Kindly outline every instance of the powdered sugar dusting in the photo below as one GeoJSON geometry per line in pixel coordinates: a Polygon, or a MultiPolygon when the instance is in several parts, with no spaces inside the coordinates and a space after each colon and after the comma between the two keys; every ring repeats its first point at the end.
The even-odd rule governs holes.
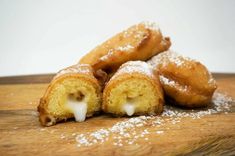
{"type": "Polygon", "coordinates": [[[139,117],[135,117],[128,120],[119,122],[114,125],[110,128],[97,130],[97,131],[85,134],[81,134],[76,136],[76,140],[78,144],[79,147],[83,145],[84,146],[90,146],[94,144],[95,143],[102,143],[105,141],[107,141],[112,135],[113,145],[122,146],[126,143],[129,144],[133,144],[135,140],[139,139],[137,138],[142,138],[147,134],[149,134],[148,130],[146,129],[138,133],[134,130],[139,127],[142,127],[147,124],[148,120],[152,119],[154,117],[146,116],[141,116],[139,117]],[[130,131],[131,129],[131,133],[130,131]]]}
{"type": "Polygon", "coordinates": [[[156,23],[147,21],[146,22],[142,22],[143,25],[144,23],[145,28],[156,31],[159,31],[159,27],[156,23]]]}
{"type": "Polygon", "coordinates": [[[122,74],[127,73],[138,73],[143,74],[150,77],[153,77],[154,75],[152,67],[146,63],[142,61],[129,61],[125,63],[124,63],[115,74],[111,79],[111,80],[122,74]]]}
{"type": "Polygon", "coordinates": [[[208,84],[215,85],[216,83],[215,79],[213,78],[211,73],[209,73],[209,75],[208,84]]]}
{"type": "Polygon", "coordinates": [[[146,33],[142,31],[136,31],[136,34],[135,32],[134,38],[138,40],[145,39],[146,37],[146,33]]]}
{"type": "Polygon", "coordinates": [[[229,112],[233,102],[232,98],[226,95],[219,93],[215,93],[212,101],[212,105],[207,108],[199,110],[184,110],[170,106],[165,106],[164,113],[160,116],[143,116],[135,117],[122,121],[118,122],[109,128],[103,128],[96,131],[77,135],[75,139],[78,147],[85,146],[91,146],[97,144],[101,144],[108,140],[112,142],[114,146],[121,146],[129,144],[136,144],[140,138],[142,140],[148,141],[149,139],[148,135],[151,133],[148,128],[151,127],[155,127],[157,130],[153,133],[158,136],[163,135],[167,132],[162,128],[169,129],[169,127],[163,127],[169,125],[175,125],[181,122],[185,118],[191,118],[197,120],[204,117],[204,116],[219,113],[225,113],[225,114],[229,112]]]}
{"type": "Polygon", "coordinates": [[[132,45],[128,44],[125,44],[127,45],[116,47],[118,48],[114,48],[117,50],[124,51],[128,51],[134,48],[132,45]]]}
{"type": "Polygon", "coordinates": [[[72,66],[71,66],[62,70],[60,70],[54,78],[56,78],[62,75],[67,74],[76,74],[81,73],[85,74],[90,73],[92,69],[91,68],[88,64],[77,64],[72,66]]]}
{"type": "Polygon", "coordinates": [[[143,22],[141,23],[136,25],[124,31],[123,32],[123,37],[126,38],[130,38],[134,37],[134,39],[141,40],[145,38],[146,36],[146,29],[149,29],[153,31],[157,31],[158,32],[160,30],[158,26],[154,23],[148,22],[143,22]],[[144,25],[144,30],[143,28],[144,25]]]}
{"type": "Polygon", "coordinates": [[[101,57],[100,56],[100,60],[105,61],[109,60],[111,57],[115,55],[115,53],[120,51],[123,52],[132,52],[132,48],[133,49],[135,48],[130,44],[125,44],[125,45],[114,48],[109,49],[106,55],[105,55],[101,57]]]}
{"type": "Polygon", "coordinates": [[[114,49],[109,49],[108,53],[105,55],[101,57],[100,58],[101,61],[106,61],[107,60],[111,57],[112,57],[114,53],[114,49]]]}
{"type": "Polygon", "coordinates": [[[117,47],[113,46],[110,47],[110,43],[108,41],[103,45],[107,50],[107,54],[100,57],[101,62],[102,61],[106,61],[110,59],[116,52],[120,51],[125,52],[129,52],[129,53],[133,52],[132,48],[133,49],[136,47],[147,37],[148,33],[147,29],[161,33],[159,28],[155,23],[149,22],[143,22],[141,23],[136,25],[128,29],[123,31],[120,35],[120,38],[124,38],[126,42],[130,39],[132,41],[131,43],[135,42],[134,46],[129,43],[125,44],[126,45],[121,45],[117,47]]]}
{"type": "MultiPolygon", "coordinates": [[[[179,70],[180,73],[181,66],[182,67],[189,70],[187,71],[193,71],[195,70],[191,70],[191,64],[193,65],[199,62],[195,60],[188,57],[183,56],[175,52],[168,50],[153,57],[148,61],[146,62],[149,64],[154,68],[159,69],[163,69],[169,65],[170,63],[171,65],[173,64],[175,68],[179,70]],[[190,61],[190,65],[189,63],[190,61]]],[[[208,84],[215,85],[216,83],[211,74],[211,73],[204,70],[204,74],[206,75],[209,74],[208,83],[208,84]]],[[[173,82],[169,82],[165,77],[162,77],[162,82],[166,82],[164,83],[171,85],[169,84],[173,82]]]]}
{"type": "Polygon", "coordinates": [[[76,136],[76,140],[78,144],[77,146],[80,147],[82,145],[88,146],[92,145],[96,143],[103,143],[103,142],[108,140],[108,137],[110,132],[106,129],[101,129],[99,130],[98,130],[94,132],[89,134],[89,137],[88,137],[84,134],[80,134],[76,136]]]}
{"type": "Polygon", "coordinates": [[[176,84],[175,81],[171,80],[170,80],[167,78],[161,75],[159,77],[161,82],[166,85],[173,86],[177,85],[176,84]]]}
{"type": "Polygon", "coordinates": [[[184,85],[186,86],[181,85],[177,85],[177,84],[178,83],[173,80],[171,80],[162,75],[159,76],[161,83],[162,84],[163,84],[167,86],[174,87],[174,88],[177,87],[177,89],[184,92],[188,90],[188,86],[184,85]]]}
{"type": "Polygon", "coordinates": [[[222,112],[227,113],[230,109],[232,105],[233,99],[230,97],[224,94],[219,93],[215,93],[212,100],[212,105],[207,108],[199,110],[190,110],[186,111],[184,110],[174,109],[174,107],[168,106],[167,105],[167,109],[163,112],[162,116],[175,117],[190,117],[194,119],[203,117],[203,116],[217,113],[221,113],[222,112]]]}
{"type": "Polygon", "coordinates": [[[185,62],[192,61],[196,61],[192,59],[178,54],[178,53],[170,51],[166,51],[166,52],[161,53],[151,58],[151,59],[147,62],[151,65],[155,67],[157,67],[159,65],[163,66],[163,67],[169,64],[170,63],[174,63],[177,67],[184,66],[185,66],[185,62]]]}

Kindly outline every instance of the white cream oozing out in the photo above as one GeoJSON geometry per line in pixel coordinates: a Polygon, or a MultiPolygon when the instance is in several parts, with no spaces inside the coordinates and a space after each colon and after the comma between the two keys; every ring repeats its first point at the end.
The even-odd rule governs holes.
{"type": "Polygon", "coordinates": [[[123,110],[125,111],[128,116],[132,116],[135,112],[135,106],[132,102],[128,101],[123,105],[123,110]]]}
{"type": "Polygon", "coordinates": [[[81,122],[85,121],[87,110],[87,104],[84,99],[80,101],[77,100],[72,98],[68,98],[67,105],[72,112],[73,112],[75,119],[77,122],[81,122]]]}

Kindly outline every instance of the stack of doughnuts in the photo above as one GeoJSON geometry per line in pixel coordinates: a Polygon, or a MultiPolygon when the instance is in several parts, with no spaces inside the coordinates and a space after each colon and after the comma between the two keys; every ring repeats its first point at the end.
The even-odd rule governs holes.
{"type": "Polygon", "coordinates": [[[50,126],[62,121],[72,118],[79,122],[85,121],[86,117],[90,117],[101,112],[112,114],[114,116],[152,115],[160,114],[163,110],[165,101],[171,101],[176,105],[191,108],[207,106],[210,102],[213,94],[217,87],[215,81],[206,67],[199,62],[180,55],[170,50],[171,42],[169,37],[164,37],[158,27],[153,23],[144,22],[133,26],[116,35],[95,48],[80,59],[79,63],[62,70],[58,72],[49,85],[44,95],[41,99],[38,108],[40,122],[44,126],[50,126]]]}

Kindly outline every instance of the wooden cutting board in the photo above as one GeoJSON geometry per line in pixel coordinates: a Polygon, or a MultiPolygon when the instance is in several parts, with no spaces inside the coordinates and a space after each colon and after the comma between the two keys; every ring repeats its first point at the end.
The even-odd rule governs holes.
{"type": "MultiPolygon", "coordinates": [[[[0,78],[0,147],[1,155],[90,155],[101,156],[120,155],[209,155],[235,155],[235,105],[234,101],[230,103],[228,111],[223,111],[219,113],[210,113],[209,108],[202,110],[194,110],[200,113],[194,113],[190,110],[183,110],[180,108],[170,108],[174,111],[180,112],[184,117],[165,116],[146,118],[115,118],[105,115],[103,115],[91,118],[82,123],[77,123],[72,120],[68,122],[59,124],[51,127],[42,127],[39,122],[36,109],[39,99],[43,94],[49,82],[53,75],[43,75],[8,77],[0,78]]],[[[235,74],[214,74],[219,86],[218,92],[225,94],[235,99],[235,74]]]]}

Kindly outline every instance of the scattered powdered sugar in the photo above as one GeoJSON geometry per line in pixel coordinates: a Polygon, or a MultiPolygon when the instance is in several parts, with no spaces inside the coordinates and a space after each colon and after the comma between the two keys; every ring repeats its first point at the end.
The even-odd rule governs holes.
{"type": "Polygon", "coordinates": [[[83,134],[77,135],[76,138],[77,143],[78,141],[78,146],[85,145],[85,146],[89,146],[95,143],[103,143],[103,142],[108,140],[108,137],[110,133],[108,130],[104,129],[101,129],[99,130],[89,134],[89,137],[88,137],[83,134]]]}
{"type": "Polygon", "coordinates": [[[128,44],[125,44],[127,45],[116,47],[118,48],[114,48],[117,50],[124,51],[128,51],[134,48],[132,45],[128,44]]]}
{"type": "Polygon", "coordinates": [[[129,38],[134,32],[135,31],[129,31],[125,30],[123,33],[123,37],[125,38],[129,38]]]}
{"type": "Polygon", "coordinates": [[[216,111],[219,112],[225,112],[225,113],[229,111],[230,111],[230,110],[233,100],[232,98],[224,94],[220,93],[215,93],[215,95],[214,95],[212,100],[214,104],[215,108],[216,111]]]}
{"type": "Polygon", "coordinates": [[[46,129],[45,128],[41,128],[40,131],[45,131],[46,129]]]}
{"type": "MultiPolygon", "coordinates": [[[[136,39],[137,43],[135,44],[138,45],[147,37],[146,35],[147,31],[143,29],[143,25],[145,29],[149,29],[153,31],[159,31],[159,27],[154,23],[150,22],[143,22],[139,24],[132,27],[128,29],[123,31],[121,36],[124,38],[132,38],[136,39]],[[142,25],[142,27],[139,26],[142,25]]],[[[104,43],[104,46],[108,49],[107,54],[106,54],[99,58],[102,61],[106,61],[112,57],[115,53],[119,51],[126,52],[132,52],[131,50],[135,48],[135,47],[130,44],[121,45],[118,47],[111,46],[110,48],[110,44],[107,40],[106,45],[104,43]]]]}
{"type": "Polygon", "coordinates": [[[176,87],[176,84],[177,86],[177,89],[183,92],[187,91],[188,87],[189,86],[183,85],[185,86],[182,85],[177,85],[177,83],[178,82],[176,82],[173,80],[171,80],[162,75],[159,76],[159,77],[162,84],[172,87],[176,87]]]}
{"type": "Polygon", "coordinates": [[[161,83],[162,83],[166,85],[173,86],[177,85],[176,84],[175,81],[171,80],[170,80],[167,78],[161,75],[159,76],[161,83]]]}
{"type": "Polygon", "coordinates": [[[115,74],[111,79],[111,80],[116,78],[118,76],[124,73],[138,73],[143,74],[147,76],[152,77],[154,76],[153,69],[152,67],[145,62],[141,61],[129,61],[125,63],[124,63],[115,74]]]}
{"type": "Polygon", "coordinates": [[[163,131],[158,131],[160,130],[156,131],[157,134],[161,134],[165,132],[163,131]]]}
{"type": "Polygon", "coordinates": [[[143,25],[144,23],[145,28],[155,31],[159,31],[160,30],[158,25],[156,23],[147,21],[146,22],[142,22],[143,25]]]}
{"type": "MultiPolygon", "coordinates": [[[[122,146],[128,144],[136,144],[139,139],[147,141],[149,140],[148,135],[151,133],[148,129],[149,126],[154,127],[157,129],[154,134],[158,135],[158,136],[162,135],[166,133],[163,128],[164,125],[170,125],[168,124],[174,125],[178,124],[183,118],[187,118],[198,119],[202,118],[203,116],[218,113],[225,113],[229,112],[232,106],[232,102],[233,102],[232,98],[226,95],[219,93],[215,93],[212,101],[212,105],[207,108],[194,110],[185,110],[171,106],[165,106],[164,111],[161,116],[143,116],[135,117],[122,121],[118,122],[109,128],[104,128],[91,132],[76,135],[76,141],[78,147],[85,146],[90,146],[103,143],[109,140],[113,143],[114,146],[122,146]]],[[[170,127],[165,127],[166,131],[170,129],[170,127]]]]}
{"type": "Polygon", "coordinates": [[[209,75],[208,84],[215,85],[216,83],[215,79],[213,78],[211,73],[209,71],[209,75]]]}
{"type": "Polygon", "coordinates": [[[115,55],[115,52],[120,52],[118,51],[125,52],[131,52],[131,51],[134,47],[133,46],[129,44],[125,44],[125,45],[114,48],[110,48],[107,53],[108,54],[101,56],[103,57],[98,58],[103,61],[106,61],[111,58],[111,57],[115,55]]]}
{"type": "Polygon", "coordinates": [[[62,75],[67,74],[74,74],[81,73],[86,74],[90,72],[91,72],[92,69],[91,68],[88,64],[78,64],[71,66],[62,70],[60,70],[54,78],[56,78],[62,75]]]}
{"type": "Polygon", "coordinates": [[[108,140],[110,136],[113,136],[113,144],[116,145],[121,146],[125,143],[131,144],[135,142],[133,141],[139,138],[143,138],[146,134],[149,134],[148,130],[146,129],[138,133],[134,130],[139,127],[144,127],[142,126],[146,125],[148,120],[152,119],[152,117],[148,116],[141,116],[139,117],[135,117],[128,120],[119,122],[114,125],[110,128],[97,130],[97,131],[85,134],[81,134],[76,136],[76,140],[78,144],[79,147],[83,145],[86,146],[90,146],[94,144],[95,143],[103,143],[103,142],[108,140]],[[126,138],[125,139],[125,140],[122,139],[126,138]]]}
{"type": "Polygon", "coordinates": [[[156,67],[160,65],[164,67],[165,66],[169,64],[170,63],[174,63],[177,67],[184,66],[186,61],[191,61],[195,62],[197,60],[194,60],[188,57],[185,57],[175,52],[168,50],[170,51],[166,51],[155,56],[151,58],[148,62],[148,63],[154,67],[156,67]]]}
{"type": "Polygon", "coordinates": [[[124,31],[123,32],[123,37],[126,38],[131,38],[133,37],[138,40],[143,40],[146,36],[146,29],[152,30],[150,31],[160,32],[160,30],[156,23],[152,22],[143,22],[141,23],[136,25],[124,31]],[[145,29],[143,29],[143,25],[144,27],[145,29]]]}
{"type": "Polygon", "coordinates": [[[201,118],[202,117],[206,115],[212,115],[210,114],[220,113],[222,112],[227,113],[230,109],[232,105],[233,99],[230,97],[224,94],[219,93],[215,93],[213,97],[211,106],[208,106],[208,108],[196,110],[196,109],[189,110],[175,109],[174,107],[170,106],[165,106],[167,107],[163,113],[162,116],[173,117],[189,117],[195,119],[201,118]]]}
{"type": "Polygon", "coordinates": [[[15,130],[19,129],[19,127],[13,127],[14,131],[15,130]]]}
{"type": "MultiPolygon", "coordinates": [[[[169,65],[172,64],[170,65],[174,64],[175,70],[178,70],[180,75],[181,66],[182,67],[190,72],[198,72],[190,69],[199,62],[195,60],[188,57],[183,56],[175,52],[168,50],[153,57],[148,61],[146,62],[154,68],[159,69],[163,69],[169,65]]],[[[216,83],[211,74],[211,73],[206,70],[204,70],[204,75],[205,75],[209,74],[208,83],[208,84],[215,85],[216,83]]],[[[174,84],[171,84],[175,82],[171,81],[165,77],[160,77],[161,81],[168,85],[172,85],[174,84]]],[[[182,88],[184,91],[184,89],[186,90],[188,88],[182,88]]],[[[185,86],[184,86],[182,87],[187,87],[185,86]]]]}
{"type": "Polygon", "coordinates": [[[101,57],[100,56],[100,60],[105,61],[109,59],[110,57],[114,55],[114,49],[109,49],[108,53],[105,55],[101,57]]]}
{"type": "Polygon", "coordinates": [[[146,38],[147,37],[145,32],[141,31],[136,31],[136,32],[134,36],[135,39],[139,40],[143,39],[142,40],[146,38]]]}
{"type": "Polygon", "coordinates": [[[63,134],[61,134],[60,138],[63,139],[65,139],[67,137],[63,134]]]}

